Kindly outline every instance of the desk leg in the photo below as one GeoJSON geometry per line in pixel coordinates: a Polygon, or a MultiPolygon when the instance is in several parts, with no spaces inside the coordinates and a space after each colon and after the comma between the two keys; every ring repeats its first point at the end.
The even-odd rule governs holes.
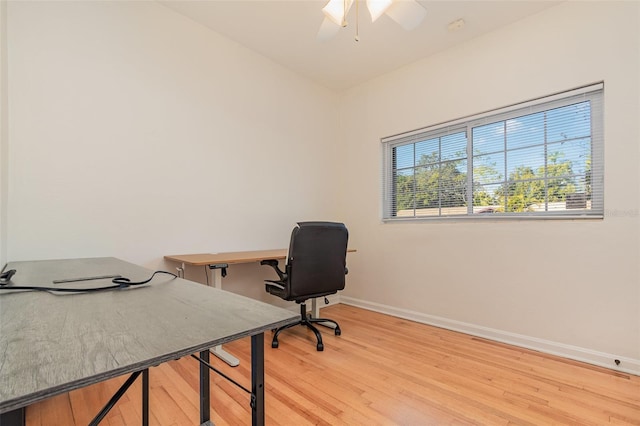
{"type": "Polygon", "coordinates": [[[142,373],[142,426],[149,426],[149,370],[145,369],[142,373]]]}
{"type": "Polygon", "coordinates": [[[313,298],[312,301],[312,314],[311,314],[313,318],[319,318],[320,316],[320,308],[317,302],[318,300],[317,298],[313,298]]]}
{"type": "Polygon", "coordinates": [[[251,337],[251,370],[252,392],[254,398],[252,401],[252,426],[264,426],[265,422],[265,411],[264,372],[264,332],[251,337]]]}
{"type": "MultiPolygon", "coordinates": [[[[208,367],[204,364],[200,362],[200,426],[213,426],[213,424],[210,420],[210,372],[208,367]]],[[[209,351],[205,350],[205,351],[200,352],[200,359],[209,364],[209,351]]]]}
{"type": "MultiPolygon", "coordinates": [[[[220,344],[210,350],[212,354],[219,358],[230,366],[235,367],[239,365],[239,360],[235,357],[224,350],[220,344]]],[[[212,269],[212,279],[214,287],[220,289],[222,288],[222,277],[220,269],[212,269]]]]}
{"type": "Polygon", "coordinates": [[[15,410],[1,414],[0,415],[0,426],[24,426],[26,423],[26,417],[25,408],[20,408],[15,410]]]}

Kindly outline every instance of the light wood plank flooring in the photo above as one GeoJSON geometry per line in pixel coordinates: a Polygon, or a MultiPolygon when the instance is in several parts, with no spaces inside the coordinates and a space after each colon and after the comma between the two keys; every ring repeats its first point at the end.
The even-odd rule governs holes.
{"type": "MultiPolygon", "coordinates": [[[[266,407],[267,425],[462,425],[471,424],[500,425],[504,424],[535,425],[559,424],[582,425],[625,424],[640,425],[640,377],[621,373],[433,327],[344,305],[336,305],[322,309],[322,315],[339,321],[343,336],[334,336],[332,331],[322,328],[325,345],[325,352],[316,352],[312,334],[300,326],[281,334],[279,350],[270,348],[270,332],[265,334],[266,407]]],[[[151,425],[184,426],[198,424],[198,365],[196,359],[185,358],[150,369],[150,393],[151,425]]],[[[86,425],[127,378],[123,377],[55,397],[29,407],[27,413],[27,426],[86,425]]],[[[212,419],[217,426],[251,424],[249,395],[212,373],[212,419]]],[[[139,379],[101,424],[107,426],[140,425],[140,383],[139,379]]],[[[213,363],[249,388],[250,342],[248,338],[224,346],[242,360],[238,368],[230,368],[212,356],[213,363]]]]}

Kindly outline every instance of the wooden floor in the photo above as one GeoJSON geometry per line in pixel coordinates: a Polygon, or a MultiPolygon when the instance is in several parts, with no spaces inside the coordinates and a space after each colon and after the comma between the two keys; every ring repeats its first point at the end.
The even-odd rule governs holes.
{"type": "MultiPolygon", "coordinates": [[[[477,424],[492,425],[510,424],[533,425],[563,424],[580,425],[627,424],[640,425],[640,377],[621,373],[416,323],[344,305],[336,305],[322,309],[323,315],[339,321],[343,336],[334,336],[332,331],[323,328],[325,352],[316,352],[311,333],[300,326],[281,334],[279,350],[270,348],[270,332],[265,334],[266,414],[268,425],[419,425],[477,424]]],[[[150,425],[183,426],[198,424],[198,365],[196,360],[187,357],[150,369],[150,425]]],[[[27,408],[27,426],[86,425],[124,381],[124,377],[65,394],[27,408]]],[[[212,418],[216,426],[251,424],[249,396],[214,373],[212,377],[212,418]]],[[[140,385],[139,379],[103,421],[102,425],[140,425],[140,385]]],[[[241,359],[240,367],[230,368],[213,357],[214,363],[235,379],[249,387],[250,343],[249,338],[224,346],[241,359]]]]}

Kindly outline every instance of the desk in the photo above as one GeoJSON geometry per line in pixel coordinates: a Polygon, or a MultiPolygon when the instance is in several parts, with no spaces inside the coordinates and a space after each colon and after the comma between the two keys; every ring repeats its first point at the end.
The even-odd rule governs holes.
{"type": "MultiPolygon", "coordinates": [[[[208,348],[251,335],[252,360],[251,377],[251,391],[255,398],[252,408],[252,424],[264,426],[264,331],[297,321],[297,315],[287,310],[228,292],[205,287],[197,283],[160,274],[148,285],[95,293],[55,294],[43,292],[0,291],[0,422],[5,426],[28,405],[46,398],[128,373],[143,373],[143,425],[148,418],[144,392],[148,387],[148,368],[163,362],[198,353],[201,359],[207,361],[209,356],[208,348]]],[[[136,281],[147,280],[153,271],[113,258],[95,258],[46,261],[10,262],[5,269],[17,269],[10,285],[53,286],[52,280],[118,274],[136,281]]],[[[209,369],[200,364],[200,424],[210,426],[209,369]]],[[[65,287],[94,287],[112,284],[109,279],[64,284],[65,287]]]]}
{"type": "MultiPolygon", "coordinates": [[[[182,268],[178,269],[183,272],[186,265],[208,267],[212,265],[252,263],[268,259],[272,259],[283,260],[287,258],[288,249],[272,249],[268,250],[216,253],[187,254],[183,255],[170,255],[163,257],[167,260],[180,263],[182,268]]],[[[234,356],[225,351],[221,345],[212,349],[211,352],[231,366],[236,366],[240,363],[234,356]]],[[[215,288],[221,288],[222,278],[221,268],[213,268],[212,273],[213,277],[212,281],[215,288]]],[[[312,316],[318,318],[319,316],[319,308],[314,298],[312,304],[312,316]]],[[[348,249],[347,252],[355,252],[355,249],[348,249]]]]}

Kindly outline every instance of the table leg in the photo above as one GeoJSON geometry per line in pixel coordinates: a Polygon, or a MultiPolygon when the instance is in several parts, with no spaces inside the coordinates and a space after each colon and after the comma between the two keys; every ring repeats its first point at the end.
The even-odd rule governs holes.
{"type": "Polygon", "coordinates": [[[222,345],[218,345],[210,349],[211,353],[232,367],[235,367],[239,365],[239,360],[234,356],[229,353],[223,349],[222,345]]]}
{"type": "Polygon", "coordinates": [[[149,426],[149,370],[145,369],[142,373],[142,426],[149,426]]]}
{"type": "Polygon", "coordinates": [[[252,404],[252,426],[264,426],[265,422],[265,411],[264,372],[264,332],[251,337],[251,371],[252,393],[253,397],[252,404]]]}
{"type": "MultiPolygon", "coordinates": [[[[219,358],[230,366],[235,367],[239,365],[239,360],[235,357],[223,349],[222,345],[218,345],[210,350],[212,354],[219,358]]],[[[211,269],[212,273],[212,279],[214,288],[222,289],[222,280],[221,269],[211,269]]]]}
{"type": "Polygon", "coordinates": [[[317,298],[313,298],[312,301],[312,317],[315,318],[319,318],[320,316],[320,308],[318,305],[317,301],[318,299],[317,298]]]}
{"type": "MultiPolygon", "coordinates": [[[[209,368],[204,364],[200,362],[200,426],[213,426],[213,424],[210,420],[210,375],[209,368]]],[[[209,364],[209,351],[206,350],[199,353],[200,359],[209,364]]]]}
{"type": "Polygon", "coordinates": [[[15,410],[0,414],[0,426],[24,426],[26,423],[26,417],[25,408],[20,408],[15,410]]]}

